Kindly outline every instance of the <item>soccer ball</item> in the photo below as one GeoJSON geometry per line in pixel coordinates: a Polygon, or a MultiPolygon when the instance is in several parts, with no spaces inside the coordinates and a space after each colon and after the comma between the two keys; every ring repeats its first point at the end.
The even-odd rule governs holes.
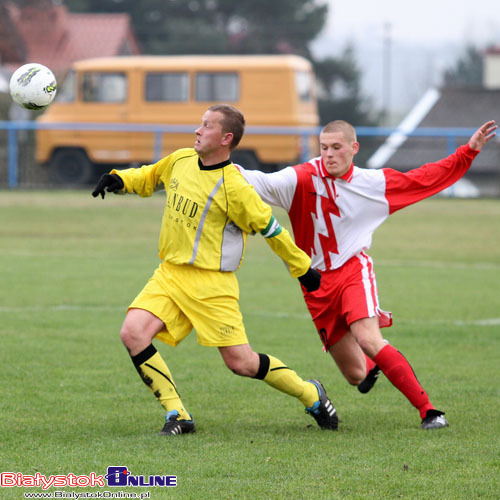
{"type": "Polygon", "coordinates": [[[22,66],[15,71],[10,80],[10,93],[13,100],[22,107],[32,110],[38,110],[43,109],[51,103],[56,95],[57,85],[55,77],[50,69],[38,63],[30,63],[22,66]]]}

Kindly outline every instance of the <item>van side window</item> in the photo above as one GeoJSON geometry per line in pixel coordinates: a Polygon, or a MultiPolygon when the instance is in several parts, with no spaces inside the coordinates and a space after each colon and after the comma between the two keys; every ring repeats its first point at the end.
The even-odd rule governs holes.
{"type": "Polygon", "coordinates": [[[313,82],[312,75],[305,71],[295,71],[295,77],[296,87],[299,98],[302,101],[310,101],[313,96],[313,82]]]}
{"type": "Polygon", "coordinates": [[[187,73],[146,73],[146,92],[145,101],[151,101],[184,102],[188,100],[189,92],[189,78],[187,73]]]}
{"type": "Polygon", "coordinates": [[[127,79],[125,73],[97,72],[86,72],[82,74],[82,100],[85,102],[106,102],[113,103],[124,102],[127,97],[127,79]]]}
{"type": "Polygon", "coordinates": [[[196,74],[195,95],[196,101],[222,101],[224,102],[239,101],[239,77],[238,73],[210,72],[201,72],[196,74]]]}

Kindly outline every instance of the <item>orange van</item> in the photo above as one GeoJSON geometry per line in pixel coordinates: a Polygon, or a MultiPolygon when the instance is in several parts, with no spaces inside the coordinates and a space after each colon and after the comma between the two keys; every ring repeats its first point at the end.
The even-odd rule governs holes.
{"type": "Polygon", "coordinates": [[[194,56],[143,56],[95,58],[76,62],[60,87],[55,102],[37,119],[44,128],[37,130],[36,160],[40,163],[49,165],[54,181],[66,184],[81,184],[93,181],[97,167],[108,166],[118,167],[139,164],[148,164],[181,147],[191,147],[194,143],[194,134],[203,114],[210,105],[221,102],[233,104],[244,113],[247,123],[247,132],[231,159],[247,167],[272,171],[285,164],[299,162],[305,147],[312,155],[317,153],[316,133],[305,139],[295,132],[297,127],[309,130],[319,125],[313,69],[309,61],[296,55],[194,56]],[[279,127],[270,133],[270,127],[279,127]]]}

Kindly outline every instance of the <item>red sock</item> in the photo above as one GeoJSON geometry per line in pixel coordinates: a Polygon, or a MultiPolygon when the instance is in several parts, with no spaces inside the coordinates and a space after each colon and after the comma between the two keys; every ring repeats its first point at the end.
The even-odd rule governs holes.
{"type": "Polygon", "coordinates": [[[371,359],[367,356],[365,354],[366,368],[366,376],[376,365],[376,363],[371,359]]]}
{"type": "Polygon", "coordinates": [[[391,345],[385,345],[373,359],[385,375],[398,390],[403,393],[413,406],[418,409],[422,419],[425,418],[427,411],[434,408],[430,402],[427,394],[418,381],[410,365],[404,356],[391,345]]]}

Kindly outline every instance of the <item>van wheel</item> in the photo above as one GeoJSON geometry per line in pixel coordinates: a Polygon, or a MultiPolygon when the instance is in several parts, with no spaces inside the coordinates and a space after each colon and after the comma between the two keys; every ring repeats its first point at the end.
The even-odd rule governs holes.
{"type": "Polygon", "coordinates": [[[231,160],[232,162],[240,165],[247,170],[260,170],[260,164],[255,155],[252,151],[240,151],[236,150],[236,151],[231,152],[231,160]]]}
{"type": "Polygon", "coordinates": [[[50,168],[51,180],[55,183],[62,185],[83,185],[91,182],[93,175],[93,166],[84,151],[74,149],[58,150],[53,156],[50,162],[50,168]]]}

